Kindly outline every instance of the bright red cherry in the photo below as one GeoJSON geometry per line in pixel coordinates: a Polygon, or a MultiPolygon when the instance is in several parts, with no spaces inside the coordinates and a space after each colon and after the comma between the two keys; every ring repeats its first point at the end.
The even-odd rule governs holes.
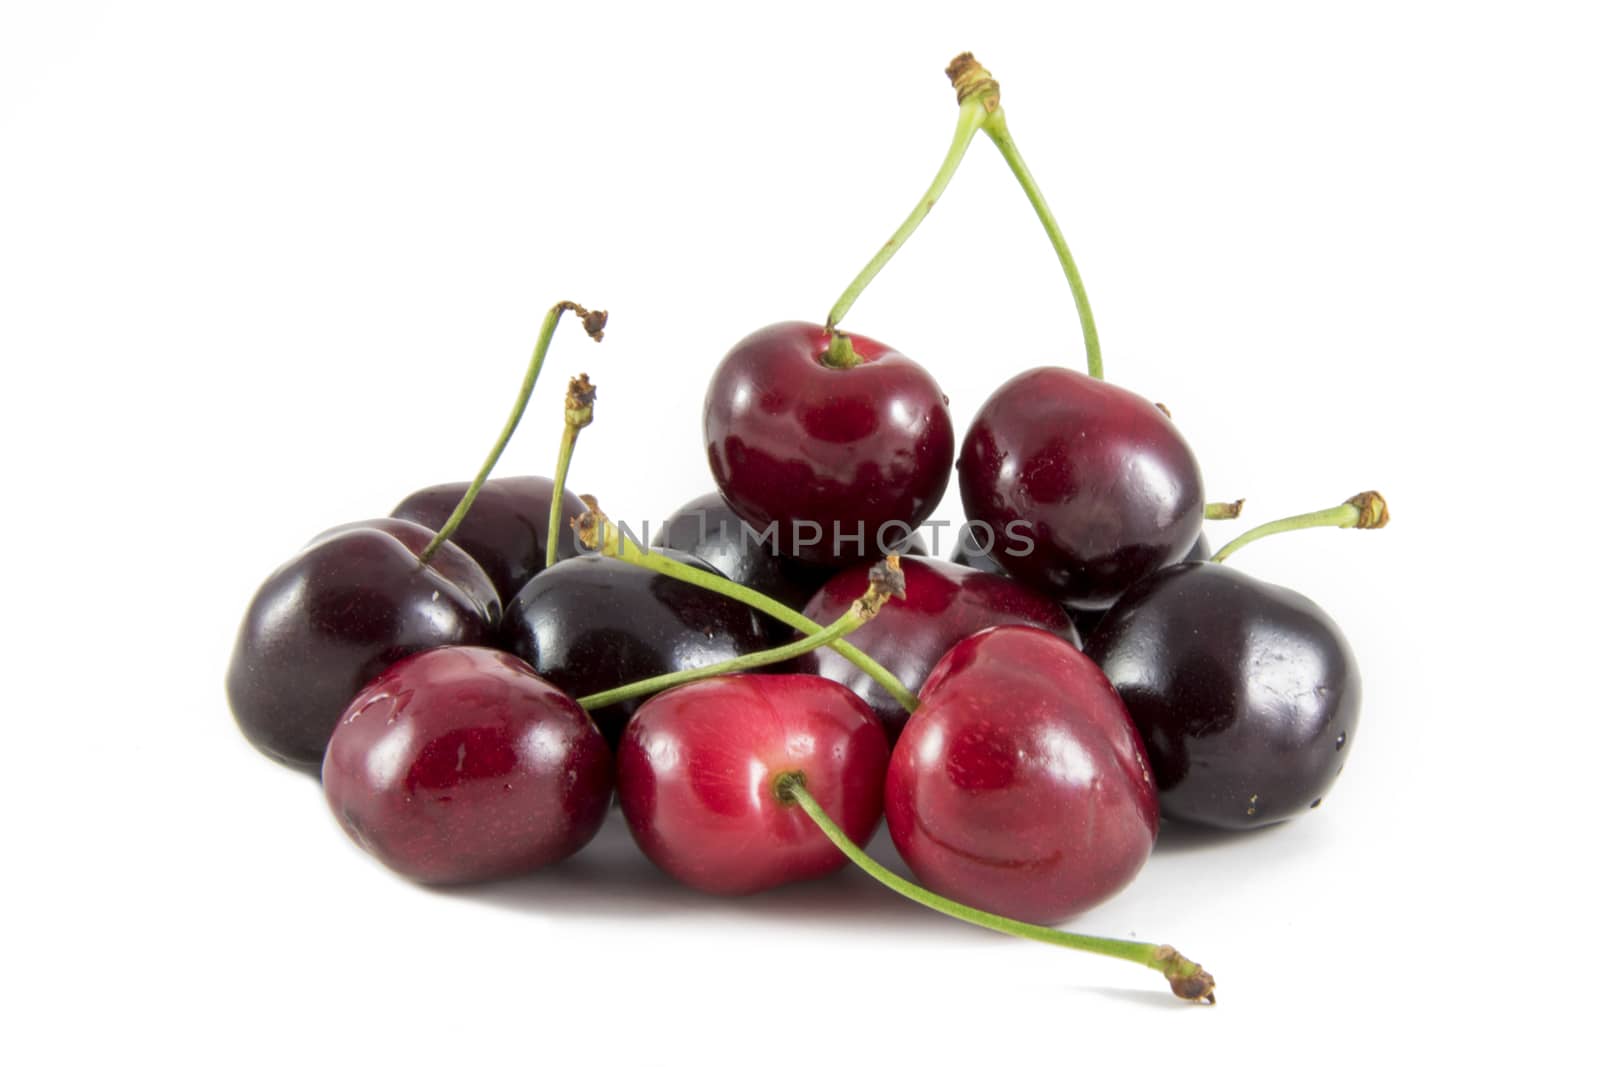
{"type": "Polygon", "coordinates": [[[921,689],[921,705],[895,745],[885,788],[885,809],[890,832],[900,854],[927,888],[972,906],[1030,922],[1052,925],[1113,896],[1133,879],[1152,851],[1158,824],[1157,796],[1143,746],[1117,693],[1092,661],[1067,642],[1035,627],[1002,626],[963,639],[944,656],[921,689]]]}
{"type": "Polygon", "coordinates": [[[1030,551],[999,554],[995,557],[1012,575],[1060,597],[1072,608],[1104,609],[1137,580],[1183,558],[1200,534],[1205,505],[1199,463],[1170,418],[1152,403],[1124,389],[1065,368],[1047,367],[1026,371],[1004,384],[984,403],[964,441],[958,470],[967,519],[984,523],[999,536],[1025,529],[1034,543],[1030,551]]]}
{"type": "Polygon", "coordinates": [[[266,579],[247,608],[227,670],[227,696],[238,725],[251,742],[274,759],[310,770],[320,766],[333,727],[358,690],[391,664],[423,650],[443,645],[491,643],[499,623],[501,607],[488,576],[463,550],[446,541],[425,565],[418,560],[434,532],[414,523],[388,518],[338,527],[319,536],[266,579]]]}
{"type": "Polygon", "coordinates": [[[625,817],[640,848],[661,869],[690,886],[717,894],[744,894],[832,873],[847,860],[798,807],[777,794],[777,778],[793,771],[804,775],[805,786],[852,840],[865,845],[880,820],[888,744],[868,707],[838,684],[811,675],[731,675],[691,683],[651,697],[630,722],[617,753],[618,792],[625,817]]]}
{"type": "MultiPolygon", "coordinates": [[[[538,475],[487,479],[450,540],[477,561],[493,581],[502,604],[509,604],[527,581],[544,569],[553,481],[538,475]]],[[[470,484],[458,482],[431,486],[412,493],[393,510],[392,515],[437,530],[450,518],[470,484]]],[[[563,536],[558,547],[558,561],[579,555],[566,523],[584,513],[585,507],[577,496],[569,491],[563,493],[563,536]]]]}
{"type": "Polygon", "coordinates": [[[591,720],[571,698],[538,677],[528,665],[508,654],[483,648],[453,647],[424,652],[392,666],[358,694],[340,720],[327,749],[322,776],[327,799],[338,821],[357,843],[395,871],[420,882],[438,884],[472,882],[523,873],[564,859],[586,844],[600,828],[610,804],[613,770],[610,751],[591,720]]]}
{"type": "MultiPolygon", "coordinates": [[[[921,686],[941,657],[959,640],[988,627],[1005,624],[1035,625],[1077,645],[1078,637],[1066,610],[1048,597],[1009,578],[939,560],[904,558],[900,561],[905,583],[905,597],[889,599],[871,622],[848,639],[912,690],[921,686]]],[[[862,670],[828,648],[823,648],[792,660],[791,670],[816,674],[839,682],[864,699],[878,717],[892,743],[909,717],[907,711],[862,670]]],[[[831,578],[805,607],[805,615],[824,626],[843,615],[868,582],[868,565],[861,565],[831,578]]]]}
{"type": "Polygon", "coordinates": [[[762,329],[736,344],[715,370],[705,399],[704,431],[712,473],[723,497],[738,515],[761,532],[773,527],[778,551],[816,564],[839,566],[879,557],[905,538],[933,512],[948,484],[955,441],[946,399],[931,375],[917,363],[873,340],[852,333],[849,338],[859,362],[847,367],[831,365],[828,334],[818,325],[791,321],[762,329]]]}

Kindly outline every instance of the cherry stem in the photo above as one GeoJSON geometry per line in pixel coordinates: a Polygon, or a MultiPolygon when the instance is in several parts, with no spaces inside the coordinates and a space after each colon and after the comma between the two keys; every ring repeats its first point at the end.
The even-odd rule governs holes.
{"type": "Polygon", "coordinates": [[[1230,502],[1219,502],[1206,504],[1204,510],[1204,518],[1208,520],[1228,520],[1237,519],[1242,512],[1245,500],[1241,499],[1230,502]]]}
{"type": "Polygon", "coordinates": [[[593,421],[593,409],[597,391],[585,373],[570,379],[564,407],[564,426],[559,448],[547,530],[546,568],[556,564],[561,533],[562,502],[572,456],[579,433],[593,421]]]}
{"type": "Polygon", "coordinates": [[[1382,528],[1389,521],[1389,509],[1386,501],[1379,492],[1369,491],[1358,494],[1342,504],[1332,508],[1277,520],[1252,528],[1226,544],[1210,558],[1213,563],[1221,563],[1243,546],[1265,537],[1284,532],[1319,527],[1370,529],[1382,528]]]}
{"type": "Polygon", "coordinates": [[[572,301],[561,301],[552,307],[545,316],[526,372],[510,415],[479,471],[455,509],[433,538],[417,556],[424,565],[454,533],[468,514],[478,494],[513,435],[526,408],[540,373],[556,327],[563,313],[570,310],[582,317],[585,330],[596,343],[602,340],[608,313],[601,311],[590,312],[572,301]]]}
{"type": "Polygon", "coordinates": [[[1098,332],[1084,282],[1061,230],[1040,189],[1026,165],[1008,127],[997,82],[968,52],[953,59],[946,72],[956,92],[960,110],[953,141],[931,185],[906,219],[845,290],[829,313],[825,328],[834,337],[824,358],[830,365],[848,367],[853,354],[847,338],[840,341],[835,329],[859,296],[920,225],[953,178],[978,130],[982,130],[996,146],[1041,222],[1066,277],[1074,299],[1085,344],[1088,372],[1092,378],[1103,379],[1104,371],[1098,332]]]}
{"type": "MultiPolygon", "coordinates": [[[[580,541],[586,547],[623,562],[653,570],[664,575],[714,592],[744,604],[782,622],[807,635],[816,635],[824,628],[804,615],[765,595],[723,577],[680,562],[662,554],[648,551],[620,533],[598,509],[594,497],[582,497],[589,510],[573,523],[580,541]]],[[[919,705],[918,698],[887,669],[844,639],[836,638],[827,646],[867,674],[909,712],[915,712],[919,705]]]]}
{"type": "MultiPolygon", "coordinates": [[[[955,134],[950,147],[931,184],[906,219],[849,285],[830,311],[826,323],[827,330],[831,335],[862,292],[905,243],[926,217],[953,177],[978,131],[985,123],[984,101],[974,98],[961,105],[955,134]]],[[[836,366],[833,347],[830,343],[829,363],[836,366]]],[[[839,352],[847,351],[847,340],[839,352]]]]}
{"type": "Polygon", "coordinates": [[[1084,935],[1014,920],[952,901],[897,875],[870,857],[831,819],[805,787],[803,774],[791,772],[780,775],[774,785],[781,800],[798,804],[823,833],[860,869],[893,891],[934,910],[963,921],[1008,935],[1138,963],[1164,974],[1175,994],[1185,999],[1215,1003],[1213,976],[1169,946],[1084,935]]]}
{"type": "Polygon", "coordinates": [[[891,555],[870,570],[868,589],[835,622],[802,639],[769,649],[697,668],[687,669],[656,676],[581,698],[577,703],[587,711],[592,711],[641,696],[646,696],[687,683],[716,676],[762,667],[801,655],[828,644],[853,632],[872,619],[892,595],[904,598],[905,580],[900,568],[898,556],[891,555]]]}

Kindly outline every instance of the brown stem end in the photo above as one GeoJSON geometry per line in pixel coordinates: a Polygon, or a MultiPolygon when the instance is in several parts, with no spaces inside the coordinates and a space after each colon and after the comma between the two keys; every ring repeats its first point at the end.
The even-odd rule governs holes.
{"type": "Polygon", "coordinates": [[[565,401],[565,420],[567,425],[577,430],[587,427],[593,420],[593,408],[597,391],[586,373],[570,379],[565,401]]]}
{"type": "Polygon", "coordinates": [[[998,84],[992,76],[975,58],[971,52],[965,52],[953,58],[945,72],[956,92],[958,103],[963,103],[974,95],[982,95],[982,101],[986,111],[992,113],[1000,107],[1000,90],[998,84]]]}
{"type": "Polygon", "coordinates": [[[1170,945],[1163,945],[1155,952],[1154,965],[1168,980],[1174,994],[1183,999],[1211,1004],[1216,1003],[1214,978],[1197,964],[1187,959],[1170,945]]]}
{"type": "Polygon", "coordinates": [[[1358,509],[1360,513],[1354,525],[1355,529],[1377,529],[1386,526],[1389,520],[1389,509],[1386,501],[1382,495],[1375,491],[1367,491],[1352,497],[1345,503],[1358,509]]]}
{"type": "Polygon", "coordinates": [[[602,546],[603,531],[608,521],[595,496],[586,494],[579,497],[586,509],[584,513],[572,519],[570,525],[585,548],[598,551],[602,546]]]}

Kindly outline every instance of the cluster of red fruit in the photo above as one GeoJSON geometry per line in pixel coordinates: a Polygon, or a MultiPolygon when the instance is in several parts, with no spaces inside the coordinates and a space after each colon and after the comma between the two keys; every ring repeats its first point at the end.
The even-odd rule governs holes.
{"type": "Polygon", "coordinates": [[[1211,998],[1212,978],[1170,947],[1071,934],[1050,927],[1122,890],[1150,856],[1161,816],[1242,830],[1315,809],[1341,769],[1356,722],[1360,686],[1350,648],[1330,619],[1310,601],[1219,564],[1237,546],[1272,532],[1318,525],[1370,528],[1387,520],[1378,494],[1254,529],[1211,555],[1201,520],[1237,516],[1238,505],[1206,505],[1196,458],[1163,408],[1101,380],[1098,342],[1076,267],[1007,130],[993,79],[966,55],[949,70],[961,104],[956,140],[929,193],[821,325],[770,326],[734,346],[713,375],[705,405],[706,445],[718,493],[687,504],[648,548],[564,487],[566,464],[595,404],[587,377],[572,380],[557,478],[487,478],[524,408],[561,313],[574,310],[597,341],[606,315],[561,303],[547,317],[514,413],[476,480],[416,492],[386,518],[339,527],[319,537],[268,579],[249,607],[228,672],[229,703],[249,740],[279,760],[320,770],[329,805],[354,840],[397,871],[426,883],[452,883],[516,875],[568,857],[596,835],[615,793],[638,846],[667,873],[710,893],[747,893],[835,871],[849,859],[895,890],[971,923],[1149,965],[1189,999],[1211,998]],[[998,146],[1041,216],[1074,290],[1090,355],[1090,375],[1048,366],[1015,376],[986,400],[957,454],[947,400],[927,370],[888,347],[838,329],[844,311],[926,214],[980,129],[998,146]],[[925,558],[920,536],[956,465],[967,519],[953,562],[925,558]],[[882,819],[917,883],[898,877],[861,851],[882,819]]]}

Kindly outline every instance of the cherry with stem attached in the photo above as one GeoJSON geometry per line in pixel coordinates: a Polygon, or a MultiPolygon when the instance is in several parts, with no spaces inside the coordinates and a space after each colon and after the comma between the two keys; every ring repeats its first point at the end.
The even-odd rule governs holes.
{"type": "Polygon", "coordinates": [[[840,829],[807,790],[803,776],[791,773],[779,777],[775,787],[783,800],[798,805],[826,836],[862,871],[900,895],[956,919],[1013,936],[1140,964],[1163,974],[1179,998],[1215,1004],[1214,977],[1170,946],[1077,934],[1008,918],[946,899],[902,877],[875,861],[840,829]]]}
{"type": "MultiPolygon", "coordinates": [[[[593,496],[583,498],[589,510],[573,524],[579,539],[587,549],[631,565],[645,568],[733,599],[790,626],[806,635],[814,635],[823,629],[822,625],[766,595],[642,546],[623,535],[619,528],[607,520],[593,496]]],[[[865,672],[909,712],[917,708],[917,697],[889,671],[842,638],[836,638],[827,645],[865,672]]]]}
{"type": "Polygon", "coordinates": [[[1185,562],[1159,571],[1132,587],[1103,618],[1085,648],[1119,693],[1145,744],[1164,817],[1227,830],[1253,829],[1292,818],[1319,807],[1345,765],[1359,719],[1361,681],[1353,651],[1330,616],[1306,597],[1219,564],[1238,548],[1272,534],[1321,526],[1374,530],[1388,522],[1388,508],[1380,494],[1368,492],[1332,508],[1265,524],[1244,533],[1204,562],[1185,562]]]}

